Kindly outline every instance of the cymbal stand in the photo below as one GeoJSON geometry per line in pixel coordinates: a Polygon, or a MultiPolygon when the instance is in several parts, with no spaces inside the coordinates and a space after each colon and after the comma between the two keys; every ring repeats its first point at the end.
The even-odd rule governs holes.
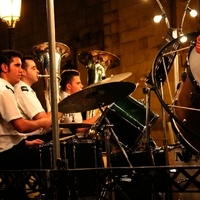
{"type": "Polygon", "coordinates": [[[113,129],[113,127],[114,125],[110,123],[109,119],[106,116],[106,112],[102,110],[101,106],[100,109],[101,113],[102,112],[104,119],[106,123],[103,127],[102,130],[104,131],[105,139],[105,145],[107,160],[107,167],[111,167],[111,163],[110,156],[111,153],[110,148],[110,136],[113,135],[117,143],[125,157],[130,167],[133,167],[130,161],[126,152],[123,147],[121,142],[119,140],[113,129]]]}
{"type": "MultiPolygon", "coordinates": [[[[166,121],[165,111],[164,107],[162,107],[162,111],[163,125],[163,141],[164,149],[165,161],[166,165],[169,165],[168,154],[168,143],[167,136],[166,121]]],[[[162,99],[164,99],[164,95],[163,86],[162,80],[160,83],[161,85],[160,89],[161,87],[161,93],[162,99]]]]}
{"type": "MultiPolygon", "coordinates": [[[[151,148],[150,139],[150,125],[149,121],[150,117],[149,119],[150,113],[150,96],[151,88],[147,87],[147,84],[145,88],[143,88],[143,93],[144,93],[146,97],[145,100],[146,98],[145,104],[146,102],[146,117],[145,119],[146,130],[145,147],[146,151],[147,151],[150,164],[151,165],[155,165],[154,159],[151,148]]],[[[156,198],[155,197],[153,192],[152,195],[152,199],[156,198]]]]}
{"type": "Polygon", "coordinates": [[[146,125],[145,123],[146,127],[146,133],[145,144],[145,148],[147,151],[149,159],[151,165],[155,165],[154,160],[151,149],[150,140],[150,125],[149,121],[150,111],[150,94],[151,88],[150,88],[146,86],[147,87],[143,88],[143,92],[146,96],[146,116],[145,120],[147,121],[145,121],[146,125]]]}
{"type": "Polygon", "coordinates": [[[130,167],[133,167],[129,159],[127,154],[118,138],[114,131],[112,127],[114,126],[110,126],[110,123],[107,117],[105,117],[105,120],[107,124],[106,127],[108,127],[109,131],[110,133],[111,131],[111,133],[114,137],[122,152],[130,167]]]}
{"type": "MultiPolygon", "coordinates": [[[[101,107],[99,108],[103,116],[104,121],[105,119],[106,124],[103,126],[102,131],[104,131],[105,139],[105,145],[107,160],[107,167],[111,167],[111,161],[110,156],[111,152],[110,147],[110,138],[111,134],[113,135],[115,139],[123,153],[130,167],[132,167],[132,165],[121,143],[115,133],[113,129],[113,127],[114,125],[110,123],[109,119],[106,116],[106,111],[103,111],[103,110],[101,107]]],[[[103,188],[101,193],[99,199],[100,200],[104,199],[107,193],[107,189],[105,188],[103,188]]],[[[123,193],[125,198],[128,200],[130,200],[130,198],[122,191],[121,187],[117,184],[116,183],[114,187],[116,187],[123,193]]],[[[108,186],[113,183],[112,176],[108,176],[106,182],[108,186]]],[[[113,199],[113,195],[112,191],[108,193],[108,199],[112,200],[113,199]]],[[[98,124],[97,125],[98,127],[98,124]]]]}

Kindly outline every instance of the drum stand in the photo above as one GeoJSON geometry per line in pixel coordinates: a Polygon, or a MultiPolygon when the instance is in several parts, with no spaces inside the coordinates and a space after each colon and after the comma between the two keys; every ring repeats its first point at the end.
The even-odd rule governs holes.
{"type": "MultiPolygon", "coordinates": [[[[115,125],[111,124],[109,120],[106,116],[106,113],[101,107],[99,108],[101,112],[106,123],[101,129],[104,133],[105,141],[105,147],[106,151],[107,165],[106,167],[112,167],[111,164],[110,153],[111,155],[110,144],[110,136],[113,135],[116,141],[125,157],[130,167],[133,167],[129,159],[127,154],[117,136],[114,131],[112,127],[115,125]]],[[[100,200],[105,199],[107,192],[108,191],[106,187],[103,187],[99,199],[100,200]]],[[[118,184],[115,184],[114,187],[118,188],[120,192],[122,192],[124,196],[127,200],[131,200],[125,193],[118,184]]],[[[106,181],[106,185],[107,184],[109,188],[110,186],[111,184],[112,186],[114,179],[113,181],[112,176],[108,176],[106,181]]],[[[112,200],[113,199],[113,195],[112,191],[108,193],[108,199],[112,200]]],[[[99,124],[96,124],[96,126],[99,126],[99,124]]],[[[133,171],[133,174],[135,174],[135,171],[133,171]]]]}
{"type": "Polygon", "coordinates": [[[143,92],[146,96],[146,119],[145,117],[146,121],[145,119],[146,125],[146,131],[145,146],[146,151],[147,151],[150,164],[151,165],[155,165],[154,158],[152,154],[150,140],[150,125],[149,121],[150,109],[150,94],[151,88],[147,87],[145,87],[144,89],[143,87],[143,92]]]}

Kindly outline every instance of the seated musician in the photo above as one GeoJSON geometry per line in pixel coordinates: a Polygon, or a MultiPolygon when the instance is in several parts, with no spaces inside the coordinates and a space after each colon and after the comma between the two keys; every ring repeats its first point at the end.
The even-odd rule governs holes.
{"type": "MultiPolygon", "coordinates": [[[[26,56],[22,57],[22,76],[20,82],[15,85],[14,87],[16,100],[19,108],[24,118],[31,120],[35,120],[43,118],[50,118],[51,116],[51,112],[47,113],[42,106],[39,100],[36,95],[36,94],[31,87],[32,85],[38,81],[38,77],[39,71],[37,68],[36,64],[31,56],[26,56]]],[[[52,134],[50,130],[47,134],[44,134],[39,136],[39,134],[31,136],[28,137],[27,140],[36,139],[34,138],[39,138],[45,141],[49,141],[52,140],[52,134]]],[[[58,115],[60,116],[63,114],[59,113],[58,115]]]]}
{"type": "MultiPolygon", "coordinates": [[[[80,74],[77,70],[71,69],[67,69],[69,70],[64,70],[61,74],[61,79],[60,83],[61,89],[61,100],[67,97],[68,96],[73,94],[79,91],[83,88],[83,86],[81,82],[80,74]]],[[[93,117],[83,120],[82,113],[80,112],[76,112],[78,113],[71,113],[65,114],[65,116],[63,122],[66,123],[74,122],[79,123],[93,124],[97,120],[100,115],[100,112],[98,113],[93,117]]],[[[88,129],[86,128],[79,128],[76,130],[77,134],[75,134],[79,137],[80,137],[84,136],[88,129]]],[[[63,132],[63,134],[69,133],[71,131],[68,129],[64,129],[63,132]]]]}
{"type": "Polygon", "coordinates": [[[7,169],[5,170],[14,169],[22,169],[39,168],[39,160],[32,149],[27,149],[27,146],[31,146],[39,144],[43,141],[39,140],[26,142],[26,133],[29,132],[38,131],[42,128],[49,130],[51,126],[51,118],[45,118],[34,120],[30,120],[24,119],[19,110],[17,104],[14,94],[14,85],[19,82],[22,74],[21,61],[22,56],[21,53],[11,50],[5,50],[0,52],[0,96],[1,100],[0,113],[0,160],[0,169],[7,169]]]}

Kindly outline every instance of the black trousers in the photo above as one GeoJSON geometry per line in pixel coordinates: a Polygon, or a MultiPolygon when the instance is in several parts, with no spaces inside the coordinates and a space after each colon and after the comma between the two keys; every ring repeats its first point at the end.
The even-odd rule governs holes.
{"type": "Polygon", "coordinates": [[[33,169],[39,169],[40,167],[39,151],[35,148],[31,148],[26,146],[25,144],[25,140],[22,140],[20,143],[14,146],[10,149],[0,153],[0,170],[14,170],[33,169]]]}

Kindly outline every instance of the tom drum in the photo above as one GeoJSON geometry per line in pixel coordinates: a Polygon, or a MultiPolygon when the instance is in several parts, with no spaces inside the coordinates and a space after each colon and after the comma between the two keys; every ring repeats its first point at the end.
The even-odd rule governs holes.
{"type": "MultiPolygon", "coordinates": [[[[98,119],[96,124],[98,124],[97,128],[97,132],[98,131],[102,132],[102,130],[106,123],[105,118],[106,117],[113,126],[113,130],[122,144],[133,150],[137,149],[141,141],[141,139],[145,132],[146,128],[146,107],[135,99],[132,97],[128,96],[112,104],[104,111],[105,115],[104,114],[98,119]]],[[[150,112],[149,123],[151,127],[154,124],[158,117],[159,116],[151,111],[150,112]]],[[[115,139],[111,134],[112,142],[115,143],[115,139]]]]}

